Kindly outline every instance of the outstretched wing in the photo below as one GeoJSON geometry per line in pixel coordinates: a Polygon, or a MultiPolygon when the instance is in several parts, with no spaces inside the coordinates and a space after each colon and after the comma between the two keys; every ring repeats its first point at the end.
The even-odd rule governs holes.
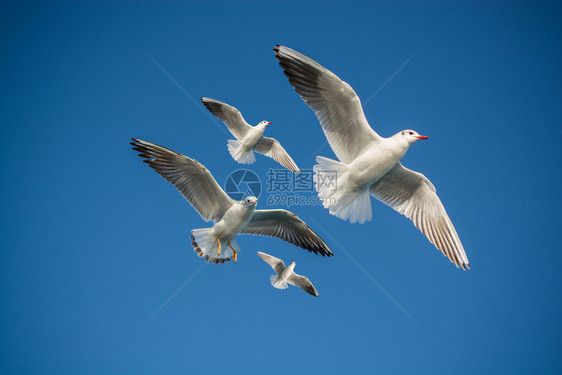
{"type": "Polygon", "coordinates": [[[307,277],[293,273],[287,280],[288,283],[292,285],[300,287],[302,289],[309,294],[314,295],[312,296],[318,297],[319,295],[315,287],[314,286],[307,277]]]}
{"type": "Polygon", "coordinates": [[[225,193],[214,179],[209,171],[200,163],[183,155],[158,145],[137,139],[131,138],[133,142],[130,143],[148,165],[168,181],[173,184],[176,188],[198,212],[204,220],[208,221],[212,220],[215,221],[220,220],[224,214],[235,202],[225,193]]]}
{"type": "Polygon", "coordinates": [[[278,209],[276,210],[256,210],[253,215],[249,223],[242,229],[241,233],[276,237],[302,248],[317,254],[319,253],[324,256],[333,256],[332,252],[324,241],[305,223],[293,213],[285,210],[278,209]]]}
{"type": "Polygon", "coordinates": [[[296,164],[286,151],[276,139],[262,136],[262,138],[258,141],[254,147],[254,150],[259,153],[272,158],[277,162],[293,172],[299,174],[300,171],[296,164]]]}
{"type": "Polygon", "coordinates": [[[272,267],[277,274],[279,274],[285,269],[285,265],[283,261],[280,259],[265,253],[258,251],[257,254],[267,263],[272,267]]]}
{"type": "Polygon", "coordinates": [[[436,189],[423,174],[409,170],[399,163],[382,178],[370,187],[370,191],[373,196],[410,219],[413,223],[429,240],[433,244],[458,267],[470,268],[469,262],[459,237],[440,200],[436,193],[436,189]]]}
{"type": "Polygon", "coordinates": [[[248,130],[252,128],[244,119],[239,110],[232,106],[214,99],[203,97],[202,96],[201,101],[210,112],[222,121],[223,121],[232,134],[239,140],[243,139],[248,130]]]}
{"type": "Polygon", "coordinates": [[[315,113],[330,145],[336,155],[342,162],[349,164],[359,155],[363,153],[373,142],[377,142],[382,139],[369,125],[364,115],[360,100],[350,85],[343,81],[334,74],[312,59],[292,49],[282,46],[277,46],[274,50],[280,66],[284,69],[284,73],[289,79],[290,83],[306,103],[315,113]]]}

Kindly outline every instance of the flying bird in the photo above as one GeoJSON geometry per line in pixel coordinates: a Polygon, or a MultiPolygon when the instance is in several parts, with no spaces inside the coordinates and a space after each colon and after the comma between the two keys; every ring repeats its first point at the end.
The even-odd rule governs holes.
{"type": "Polygon", "coordinates": [[[249,234],[276,237],[314,253],[332,257],[332,252],[324,241],[306,224],[293,213],[288,211],[279,209],[269,210],[256,210],[257,197],[248,197],[241,201],[234,201],[220,187],[211,174],[202,164],[195,160],[161,146],[131,137],[131,144],[147,164],[174,186],[206,221],[213,221],[213,228],[195,229],[191,231],[192,246],[200,257],[205,257],[206,261],[214,263],[223,263],[233,259],[236,263],[240,249],[235,239],[240,234],[249,234]]]}
{"type": "Polygon", "coordinates": [[[262,121],[255,126],[249,125],[245,120],[239,110],[232,106],[214,99],[203,97],[201,101],[210,112],[222,121],[223,121],[236,140],[228,140],[228,149],[232,157],[238,162],[244,164],[251,164],[255,162],[254,151],[274,159],[277,162],[298,175],[300,171],[296,164],[286,151],[276,139],[263,136],[264,131],[271,122],[266,121],[262,121]]]}
{"type": "Polygon", "coordinates": [[[280,259],[265,253],[257,251],[257,254],[267,263],[271,266],[276,273],[276,275],[270,276],[270,281],[272,286],[278,289],[287,289],[289,284],[299,287],[306,292],[316,297],[320,296],[319,295],[316,289],[307,277],[295,273],[294,270],[296,264],[294,260],[289,266],[285,266],[284,262],[280,259]]]}
{"type": "Polygon", "coordinates": [[[315,112],[330,146],[340,161],[333,160],[320,156],[316,158],[318,164],[314,166],[314,179],[316,188],[325,208],[333,215],[353,223],[363,223],[372,219],[370,195],[374,197],[410,219],[421,232],[458,267],[470,268],[462,243],[437,194],[434,185],[422,174],[406,168],[399,162],[412,144],[427,137],[409,129],[401,131],[388,138],[383,138],[371,128],[363,112],[360,99],[350,85],[312,59],[288,47],[276,46],[274,53],[290,83],[305,102],[315,112]],[[331,180],[336,173],[336,189],[331,180]]]}

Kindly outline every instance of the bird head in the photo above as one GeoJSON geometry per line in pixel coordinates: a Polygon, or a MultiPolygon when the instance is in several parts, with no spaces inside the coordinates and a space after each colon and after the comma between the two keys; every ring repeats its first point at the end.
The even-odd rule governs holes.
{"type": "Polygon", "coordinates": [[[270,124],[272,123],[267,121],[266,121],[262,121],[257,125],[265,127],[270,124]]]}
{"type": "Polygon", "coordinates": [[[241,202],[244,205],[251,206],[255,206],[257,203],[257,198],[253,196],[250,196],[245,199],[245,200],[241,202]]]}
{"type": "Polygon", "coordinates": [[[409,144],[412,144],[422,139],[429,139],[429,137],[421,135],[420,135],[415,131],[409,129],[405,130],[404,130],[397,134],[397,136],[402,137],[402,139],[406,140],[409,144]]]}
{"type": "Polygon", "coordinates": [[[296,263],[293,259],[292,263],[287,266],[287,268],[291,270],[291,271],[295,268],[296,264],[296,263]]]}

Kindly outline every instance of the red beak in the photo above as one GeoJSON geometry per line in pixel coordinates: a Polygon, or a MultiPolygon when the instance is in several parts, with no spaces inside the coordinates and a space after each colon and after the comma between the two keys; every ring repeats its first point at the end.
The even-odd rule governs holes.
{"type": "Polygon", "coordinates": [[[421,139],[429,139],[429,137],[427,136],[419,136],[416,138],[421,139]]]}
{"type": "Polygon", "coordinates": [[[268,122],[267,125],[271,124],[273,122],[268,122]]]}

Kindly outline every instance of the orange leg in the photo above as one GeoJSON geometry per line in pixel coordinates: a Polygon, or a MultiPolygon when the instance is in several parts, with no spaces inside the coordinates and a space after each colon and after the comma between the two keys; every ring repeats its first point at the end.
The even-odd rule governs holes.
{"type": "Polygon", "coordinates": [[[218,247],[218,254],[220,257],[221,249],[220,235],[217,237],[218,247]]]}
{"type": "Polygon", "coordinates": [[[230,240],[227,244],[232,250],[234,255],[233,256],[234,261],[237,262],[237,253],[235,249],[230,245],[230,240]]]}

